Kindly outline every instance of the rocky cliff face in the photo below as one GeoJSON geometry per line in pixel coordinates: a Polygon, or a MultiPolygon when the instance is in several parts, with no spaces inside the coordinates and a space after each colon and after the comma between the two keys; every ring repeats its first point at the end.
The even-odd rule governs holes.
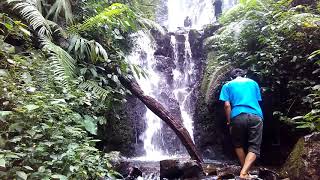
{"type": "MultiPolygon", "coordinates": [[[[164,84],[161,84],[159,90],[160,102],[166,105],[166,108],[178,119],[182,119],[180,105],[172,90],[178,85],[174,83],[179,83],[181,82],[175,82],[173,78],[174,78],[173,71],[178,71],[181,73],[186,73],[186,67],[188,63],[185,61],[192,61],[194,64],[194,73],[190,77],[187,88],[194,89],[190,94],[190,98],[188,99],[187,106],[189,110],[194,108],[195,103],[197,96],[199,88],[200,80],[202,76],[203,66],[204,60],[202,54],[198,52],[202,52],[202,42],[201,35],[196,31],[188,31],[181,29],[176,32],[167,32],[166,34],[162,34],[156,30],[151,30],[151,33],[157,45],[155,53],[155,57],[157,62],[155,67],[162,77],[165,79],[164,84]],[[191,53],[192,51],[192,57],[190,54],[186,53],[187,43],[190,43],[191,53]],[[172,44],[172,38],[175,39],[175,44],[172,44]]],[[[165,140],[162,148],[168,150],[168,152],[175,153],[183,152],[185,151],[179,140],[173,132],[168,126],[164,124],[162,135],[165,140]]]]}

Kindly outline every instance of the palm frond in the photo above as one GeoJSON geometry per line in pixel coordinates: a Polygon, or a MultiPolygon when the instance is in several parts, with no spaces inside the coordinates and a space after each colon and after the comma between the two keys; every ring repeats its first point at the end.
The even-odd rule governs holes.
{"type": "Polygon", "coordinates": [[[95,82],[90,80],[88,80],[84,82],[79,85],[80,88],[84,90],[92,92],[103,101],[105,101],[106,100],[109,95],[110,97],[110,91],[109,91],[98,85],[99,84],[95,82]]]}
{"type": "Polygon", "coordinates": [[[51,35],[52,33],[49,25],[47,21],[42,15],[40,11],[36,8],[36,6],[31,3],[27,1],[17,0],[8,0],[6,1],[10,4],[14,4],[13,9],[18,10],[23,19],[24,19],[27,21],[34,31],[38,32],[39,35],[42,36],[44,35],[51,39],[51,35]]]}
{"type": "Polygon", "coordinates": [[[45,0],[25,0],[26,2],[36,7],[39,11],[40,12],[42,12],[43,6],[43,5],[45,2],[45,0]]]}
{"type": "Polygon", "coordinates": [[[74,77],[75,75],[76,64],[76,60],[73,59],[68,52],[67,52],[60,47],[48,40],[44,40],[43,42],[42,40],[43,48],[44,50],[48,51],[49,55],[50,55],[49,59],[51,68],[56,80],[62,82],[62,84],[66,85],[68,79],[74,77]]]}
{"type": "Polygon", "coordinates": [[[101,44],[93,40],[90,40],[90,41],[77,35],[75,35],[71,38],[70,43],[70,45],[68,49],[69,52],[73,51],[74,55],[78,58],[82,60],[85,58],[91,58],[89,59],[93,62],[100,61],[108,62],[109,61],[107,52],[106,51],[101,44]]]}
{"type": "Polygon", "coordinates": [[[71,5],[70,0],[55,0],[55,2],[51,7],[46,17],[48,18],[49,16],[53,15],[53,21],[57,22],[58,20],[58,18],[62,11],[64,14],[64,16],[67,23],[73,23],[73,18],[71,5]]]}

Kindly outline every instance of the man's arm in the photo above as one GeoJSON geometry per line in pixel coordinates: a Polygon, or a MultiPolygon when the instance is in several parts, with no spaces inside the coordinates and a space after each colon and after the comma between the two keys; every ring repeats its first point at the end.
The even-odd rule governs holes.
{"type": "Polygon", "coordinates": [[[231,116],[231,106],[229,101],[225,101],[224,105],[225,113],[227,121],[227,125],[229,125],[231,121],[230,114],[231,116]]]}

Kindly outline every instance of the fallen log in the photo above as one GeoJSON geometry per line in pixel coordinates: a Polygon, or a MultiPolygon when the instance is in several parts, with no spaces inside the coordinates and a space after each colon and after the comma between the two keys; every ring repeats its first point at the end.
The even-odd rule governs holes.
{"type": "Polygon", "coordinates": [[[186,148],[189,154],[193,160],[195,160],[199,162],[203,162],[203,159],[201,157],[198,153],[190,135],[186,128],[182,125],[181,121],[178,120],[173,117],[168,110],[167,110],[157,101],[153,98],[149,96],[145,95],[143,91],[137,83],[123,76],[119,75],[119,79],[122,85],[126,88],[131,91],[131,93],[137,97],[139,99],[154,113],[166,123],[176,134],[186,148]]]}

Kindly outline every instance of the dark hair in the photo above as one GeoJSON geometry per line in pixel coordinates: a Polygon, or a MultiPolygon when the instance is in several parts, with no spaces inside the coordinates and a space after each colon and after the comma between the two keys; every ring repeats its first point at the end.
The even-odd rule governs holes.
{"type": "Polygon", "coordinates": [[[244,77],[246,75],[246,71],[239,68],[237,68],[233,70],[230,72],[230,77],[233,79],[237,77],[244,77]]]}

